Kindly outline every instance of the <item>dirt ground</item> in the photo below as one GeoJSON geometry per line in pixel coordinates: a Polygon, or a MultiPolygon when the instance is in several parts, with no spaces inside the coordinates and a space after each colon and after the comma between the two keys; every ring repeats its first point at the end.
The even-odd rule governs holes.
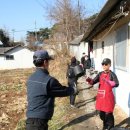
{"type": "Polygon", "coordinates": [[[18,121],[23,118],[25,111],[26,98],[25,97],[25,92],[19,93],[17,93],[13,91],[11,92],[5,93],[0,95],[1,100],[0,101],[0,117],[1,115],[0,120],[0,126],[1,130],[13,130],[15,127],[18,121]]]}
{"type": "MultiPolygon", "coordinates": [[[[29,74],[34,70],[24,70],[18,70],[14,73],[14,69],[13,71],[5,71],[0,73],[1,74],[0,85],[0,130],[16,130],[17,123],[18,123],[20,119],[25,119],[26,105],[26,94],[25,83],[29,74]],[[13,74],[15,75],[10,75],[11,73],[13,74]],[[9,77],[5,77],[5,75],[7,76],[9,77]],[[21,78],[16,78],[19,77],[21,78]]],[[[102,128],[102,123],[96,111],[95,110],[95,98],[97,90],[93,87],[91,87],[85,82],[85,78],[81,77],[78,81],[79,94],[77,95],[76,100],[76,104],[77,108],[71,108],[68,102],[67,111],[68,112],[63,115],[64,119],[64,123],[62,123],[58,129],[61,130],[101,130],[102,128]]],[[[121,127],[125,127],[130,128],[130,120],[124,112],[118,107],[120,106],[116,106],[115,109],[114,113],[115,117],[115,125],[121,127]]],[[[63,76],[60,76],[62,80],[63,80],[63,76]]],[[[68,101],[68,98],[63,99],[68,101]]],[[[21,130],[26,130],[24,129],[18,129],[21,130]]],[[[58,128],[54,129],[52,130],[58,130],[56,129],[58,128]]],[[[59,102],[61,101],[58,98],[59,102]]],[[[57,72],[59,71],[58,69],[57,72]]]]}
{"type": "MultiPolygon", "coordinates": [[[[95,111],[95,98],[97,91],[98,90],[93,87],[89,86],[85,81],[85,78],[80,78],[78,82],[78,87],[80,92],[79,93],[76,99],[76,104],[77,108],[73,108],[73,110],[71,110],[69,114],[74,114],[73,118],[69,120],[70,121],[59,129],[61,130],[95,130],[102,130],[102,121],[100,119],[97,111],[95,111]]],[[[115,127],[125,128],[130,129],[130,120],[126,114],[124,113],[120,107],[116,105],[115,108],[114,112],[115,122],[115,127]]]]}
{"type": "Polygon", "coordinates": [[[25,85],[28,75],[34,70],[32,69],[19,69],[15,70],[6,70],[0,71],[0,106],[0,130],[14,130],[16,126],[20,119],[21,119],[25,116],[26,106],[26,90],[25,85]]]}

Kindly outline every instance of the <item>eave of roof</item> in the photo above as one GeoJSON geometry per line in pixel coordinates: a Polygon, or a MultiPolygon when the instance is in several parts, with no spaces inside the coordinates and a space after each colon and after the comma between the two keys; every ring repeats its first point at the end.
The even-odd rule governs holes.
{"type": "Polygon", "coordinates": [[[21,47],[21,45],[17,45],[13,47],[12,47],[6,51],[5,52],[5,53],[10,51],[18,47],[21,47]]]}
{"type": "Polygon", "coordinates": [[[83,35],[81,35],[77,37],[68,44],[70,45],[79,45],[83,37],[83,35]]]}
{"type": "Polygon", "coordinates": [[[4,55],[5,53],[6,52],[14,47],[3,47],[1,48],[0,49],[0,55],[4,55]]]}
{"type": "Polygon", "coordinates": [[[111,14],[109,13],[113,11],[115,6],[119,4],[122,0],[108,0],[106,4],[104,6],[95,20],[95,21],[90,28],[90,30],[84,34],[84,35],[81,41],[88,41],[92,39],[92,35],[94,32],[96,27],[97,27],[102,24],[102,23],[106,18],[107,16],[108,18],[108,14],[111,14]]]}
{"type": "Polygon", "coordinates": [[[1,47],[0,50],[0,54],[3,55],[8,52],[16,48],[21,46],[22,45],[17,45],[13,47],[1,47]]]}

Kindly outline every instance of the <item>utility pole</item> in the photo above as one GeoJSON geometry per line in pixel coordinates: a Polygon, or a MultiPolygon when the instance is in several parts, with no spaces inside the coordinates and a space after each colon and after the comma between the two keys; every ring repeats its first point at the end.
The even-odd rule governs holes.
{"type": "Polygon", "coordinates": [[[78,1],[78,12],[79,22],[79,26],[78,31],[79,29],[79,36],[80,34],[81,27],[80,14],[80,7],[79,0],[78,1]]]}
{"type": "Polygon", "coordinates": [[[35,21],[35,36],[36,42],[38,40],[37,37],[37,30],[36,23],[36,19],[35,21]]]}
{"type": "Polygon", "coordinates": [[[13,38],[13,43],[14,41],[14,34],[15,30],[13,28],[12,30],[13,38]]]}

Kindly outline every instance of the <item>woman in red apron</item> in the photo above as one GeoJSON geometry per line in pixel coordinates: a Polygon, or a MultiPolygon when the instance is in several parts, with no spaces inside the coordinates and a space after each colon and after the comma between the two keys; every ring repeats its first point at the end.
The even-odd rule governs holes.
{"type": "Polygon", "coordinates": [[[115,73],[110,70],[111,62],[111,60],[107,58],[105,58],[102,63],[102,66],[104,71],[100,72],[94,79],[88,78],[85,80],[92,85],[98,82],[99,82],[99,86],[96,99],[96,110],[99,110],[100,112],[100,117],[103,122],[103,130],[109,130],[114,127],[114,119],[113,112],[115,104],[115,100],[114,95],[112,90],[114,87],[118,87],[119,86],[119,82],[116,75],[115,74],[115,73]]]}

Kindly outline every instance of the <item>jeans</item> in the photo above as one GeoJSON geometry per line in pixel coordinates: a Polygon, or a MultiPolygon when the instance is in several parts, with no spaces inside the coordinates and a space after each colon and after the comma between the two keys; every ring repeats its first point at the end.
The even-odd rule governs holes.
{"type": "Polygon", "coordinates": [[[48,130],[48,120],[44,119],[32,118],[28,118],[26,121],[26,130],[48,130]]]}

